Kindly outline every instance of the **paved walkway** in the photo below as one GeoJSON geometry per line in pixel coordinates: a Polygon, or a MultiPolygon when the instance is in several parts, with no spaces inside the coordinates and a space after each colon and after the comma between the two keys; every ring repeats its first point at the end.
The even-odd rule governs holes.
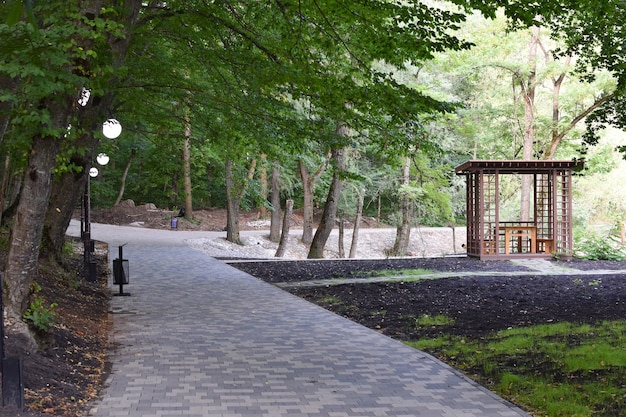
{"type": "MultiPolygon", "coordinates": [[[[181,239],[208,235],[92,225],[94,238],[110,242],[111,257],[117,257],[117,245],[128,242],[123,254],[130,260],[130,284],[123,289],[131,293],[130,297],[113,297],[113,367],[102,399],[93,405],[90,415],[96,417],[172,417],[176,416],[213,417],[280,417],[295,416],[328,417],[441,416],[529,416],[524,412],[464,377],[449,367],[430,356],[289,294],[184,245],[181,239]]],[[[78,233],[75,223],[70,229],[70,234],[78,233]]]]}

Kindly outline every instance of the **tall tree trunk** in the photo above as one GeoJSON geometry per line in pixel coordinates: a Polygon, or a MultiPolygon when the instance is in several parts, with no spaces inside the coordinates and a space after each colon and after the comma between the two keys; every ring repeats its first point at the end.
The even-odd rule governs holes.
{"type": "Polygon", "coordinates": [[[263,203],[259,208],[259,218],[264,219],[267,217],[267,209],[266,205],[268,196],[267,165],[267,155],[263,154],[261,156],[261,164],[258,169],[259,171],[260,193],[263,203]]]}
{"type": "Polygon", "coordinates": [[[137,153],[136,149],[132,149],[131,154],[128,160],[121,178],[120,183],[120,187],[118,195],[113,205],[116,206],[121,202],[125,189],[125,185],[128,173],[132,164],[132,162],[135,158],[137,153]]]}
{"type": "Polygon", "coordinates": [[[456,254],[456,229],[453,223],[449,226],[451,227],[452,237],[452,253],[455,254],[456,254]]]}
{"type": "Polygon", "coordinates": [[[315,179],[309,172],[304,163],[300,160],[298,160],[299,171],[303,187],[303,221],[302,242],[305,244],[310,244],[313,239],[313,191],[315,183],[315,179]]]}
{"type": "Polygon", "coordinates": [[[185,218],[190,220],[193,216],[192,186],[191,179],[191,154],[190,150],[191,128],[189,122],[186,122],[185,129],[185,138],[183,148],[183,169],[184,181],[185,207],[185,218]]]}
{"type": "Polygon", "coordinates": [[[280,237],[280,228],[281,213],[280,188],[280,170],[274,163],[272,167],[271,184],[271,200],[272,210],[271,214],[270,235],[269,237],[270,241],[275,242],[279,241],[280,237]]]}
{"type": "Polygon", "coordinates": [[[242,190],[238,189],[233,170],[233,163],[231,159],[227,159],[225,165],[225,180],[226,188],[227,210],[227,233],[226,240],[237,244],[241,244],[239,225],[239,209],[241,194],[242,190]]]}
{"type": "Polygon", "coordinates": [[[59,260],[61,256],[63,245],[65,241],[65,233],[75,210],[77,206],[77,202],[83,197],[87,180],[88,172],[90,168],[86,166],[81,172],[72,172],[64,173],[53,182],[51,195],[44,221],[44,226],[42,240],[42,249],[41,256],[53,258],[59,260]]]}
{"type": "Polygon", "coordinates": [[[248,167],[247,180],[249,181],[253,180],[254,176],[256,172],[257,163],[257,159],[255,158],[251,160],[249,168],[248,167]]]}
{"type": "MultiPolygon", "coordinates": [[[[2,171],[2,176],[0,188],[0,225],[2,222],[2,213],[4,210],[7,199],[6,200],[8,185],[10,163],[11,159],[9,154],[7,153],[4,159],[4,168],[2,171]]],[[[8,115],[1,119],[0,120],[0,144],[4,141],[4,137],[8,128],[10,116],[8,115]]],[[[13,89],[15,81],[9,77],[1,76],[0,79],[0,88],[4,90],[9,89],[13,89]]],[[[7,101],[0,102],[0,112],[7,112],[13,105],[7,101]]]]}
{"type": "Polygon", "coordinates": [[[0,188],[0,224],[2,224],[2,215],[6,205],[8,189],[9,177],[10,165],[11,159],[9,155],[6,155],[4,161],[4,165],[2,173],[2,178],[0,188]]]}
{"type": "MultiPolygon", "coordinates": [[[[535,132],[534,128],[535,120],[534,106],[536,86],[536,75],[537,65],[536,63],[539,40],[540,28],[535,26],[532,29],[531,41],[529,47],[529,53],[528,57],[530,69],[530,73],[525,85],[521,81],[522,92],[524,103],[525,116],[524,120],[525,124],[525,130],[523,148],[523,160],[533,160],[533,148],[535,137],[535,132]]],[[[521,221],[529,221],[530,217],[530,211],[532,176],[528,175],[522,175],[520,218],[521,221]]]]}
{"type": "Polygon", "coordinates": [[[290,222],[293,211],[293,200],[290,199],[286,201],[286,208],[284,216],[282,232],[279,245],[276,252],[275,257],[280,257],[284,256],[288,242],[289,238],[290,222]]]}
{"type": "MultiPolygon", "coordinates": [[[[172,175],[170,189],[171,201],[173,205],[178,206],[180,205],[179,193],[178,184],[179,176],[179,172],[178,170],[172,173],[172,175]]],[[[165,188],[165,183],[164,186],[165,188]]]]}
{"type": "Polygon", "coordinates": [[[344,258],[345,256],[344,238],[345,236],[345,222],[343,218],[338,219],[338,257],[340,258],[344,258]]]}
{"type": "Polygon", "coordinates": [[[314,206],[313,195],[316,182],[324,172],[326,168],[326,164],[321,165],[315,174],[310,174],[309,170],[301,159],[298,159],[298,166],[303,188],[303,227],[302,242],[305,244],[310,244],[313,239],[314,206]]]}
{"type": "Polygon", "coordinates": [[[332,158],[334,162],[335,169],[332,180],[324,207],[322,217],[311,244],[308,255],[308,259],[320,259],[324,257],[324,248],[333,228],[339,201],[342,185],[341,175],[344,168],[344,161],[345,149],[336,149],[332,151],[332,158]]]}
{"type": "Polygon", "coordinates": [[[353,231],[351,245],[349,254],[349,258],[355,258],[357,254],[358,237],[359,233],[362,216],[365,195],[365,191],[366,190],[362,189],[359,194],[359,198],[353,231]]]}
{"type": "Polygon", "coordinates": [[[16,215],[14,221],[4,275],[5,290],[4,295],[5,311],[8,317],[18,325],[22,322],[22,331],[27,332],[21,318],[27,307],[31,284],[36,274],[40,247],[43,231],[43,221],[48,205],[52,179],[52,170],[55,165],[57,155],[60,149],[60,139],[46,137],[34,137],[27,167],[25,171],[23,185],[16,215]]]}
{"type": "MultiPolygon", "coordinates": [[[[403,256],[407,253],[409,244],[413,210],[412,209],[413,205],[411,199],[406,195],[402,195],[401,200],[401,212],[402,218],[401,223],[397,228],[396,236],[393,248],[390,253],[391,256],[403,256]]],[[[402,172],[402,181],[403,185],[409,185],[410,179],[410,164],[411,160],[410,157],[406,157],[402,172]]]]}

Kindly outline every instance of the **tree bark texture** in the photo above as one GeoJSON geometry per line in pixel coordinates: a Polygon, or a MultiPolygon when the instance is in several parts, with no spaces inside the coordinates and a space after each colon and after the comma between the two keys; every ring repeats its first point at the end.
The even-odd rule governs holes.
{"type": "Polygon", "coordinates": [[[276,252],[275,257],[283,257],[288,243],[289,237],[290,225],[290,221],[293,211],[293,200],[286,200],[286,208],[283,222],[282,233],[280,238],[280,242],[276,252]]]}
{"type": "Polygon", "coordinates": [[[309,250],[308,259],[320,259],[324,257],[324,248],[333,228],[339,201],[339,199],[343,183],[341,179],[341,175],[344,168],[345,149],[336,149],[332,151],[332,158],[334,161],[335,169],[320,222],[315,234],[309,250]]]}
{"type": "Polygon", "coordinates": [[[260,195],[263,201],[259,208],[259,218],[264,220],[267,216],[267,211],[266,204],[268,196],[267,175],[267,155],[263,154],[261,156],[261,163],[258,169],[259,174],[260,190],[260,195]]]}
{"type": "MultiPolygon", "coordinates": [[[[397,228],[395,242],[390,254],[392,256],[404,256],[408,250],[408,247],[410,239],[411,223],[413,211],[412,209],[413,205],[409,197],[405,195],[402,195],[400,209],[402,218],[401,223],[397,228]]],[[[406,157],[402,172],[402,181],[403,185],[408,185],[410,181],[410,157],[406,157]]]]}
{"type": "Polygon", "coordinates": [[[6,201],[7,201],[6,197],[8,193],[9,174],[11,163],[11,159],[9,155],[6,155],[4,161],[4,166],[2,172],[2,177],[0,187],[0,224],[2,224],[2,217],[4,209],[6,205],[6,201]]]}
{"type": "Polygon", "coordinates": [[[113,205],[116,206],[120,203],[123,197],[125,189],[126,179],[130,170],[131,165],[137,154],[136,149],[132,149],[131,154],[128,160],[121,178],[120,183],[120,187],[118,195],[113,205]]]}
{"type": "Polygon", "coordinates": [[[309,173],[308,169],[300,159],[298,162],[299,171],[303,187],[303,221],[302,242],[305,244],[310,244],[313,239],[313,192],[315,181],[314,177],[309,173]]]}
{"type": "Polygon", "coordinates": [[[280,170],[277,166],[273,165],[271,179],[271,194],[270,196],[272,208],[271,217],[270,232],[269,239],[273,242],[278,242],[280,238],[280,231],[281,227],[280,223],[281,217],[280,185],[280,170]]]}
{"type": "Polygon", "coordinates": [[[63,245],[65,241],[65,233],[77,206],[77,203],[84,194],[89,168],[79,172],[68,172],[63,174],[53,182],[51,195],[44,221],[44,226],[42,240],[42,251],[41,256],[52,257],[58,260],[61,256],[63,245]]]}
{"type": "Polygon", "coordinates": [[[36,137],[33,141],[28,164],[25,171],[22,191],[14,222],[4,276],[5,288],[5,306],[8,316],[19,321],[27,307],[30,287],[37,270],[37,264],[43,231],[43,221],[48,205],[51,188],[52,176],[51,172],[56,162],[56,157],[60,149],[60,140],[53,138],[36,137]]]}
{"type": "Polygon", "coordinates": [[[190,149],[191,127],[188,122],[186,122],[185,129],[185,138],[183,146],[183,164],[185,207],[185,218],[190,220],[193,216],[192,188],[191,177],[191,153],[190,149]]]}
{"type": "Polygon", "coordinates": [[[355,220],[350,250],[349,254],[349,258],[356,258],[357,253],[358,239],[362,216],[365,195],[365,191],[364,189],[360,191],[359,198],[355,220]]]}
{"type": "Polygon", "coordinates": [[[239,210],[241,190],[237,190],[237,183],[234,176],[233,169],[233,163],[231,159],[227,159],[225,165],[225,178],[227,207],[227,235],[226,237],[227,241],[241,245],[239,222],[239,210]]]}
{"type": "Polygon", "coordinates": [[[338,257],[340,258],[344,258],[345,256],[344,238],[345,236],[345,223],[343,219],[339,219],[338,224],[338,257]]]}
{"type": "Polygon", "coordinates": [[[315,174],[311,174],[302,160],[298,160],[298,166],[303,188],[303,227],[302,242],[305,244],[310,244],[313,239],[314,207],[314,190],[316,182],[324,172],[326,168],[325,164],[321,165],[315,174]]]}

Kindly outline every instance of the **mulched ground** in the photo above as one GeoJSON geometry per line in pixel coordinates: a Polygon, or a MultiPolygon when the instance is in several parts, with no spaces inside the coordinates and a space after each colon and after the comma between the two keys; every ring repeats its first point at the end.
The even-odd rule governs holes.
{"type": "MultiPolygon", "coordinates": [[[[481,272],[492,271],[500,274],[491,276],[461,277],[416,281],[293,287],[285,288],[290,292],[359,323],[397,339],[408,340],[435,336],[444,333],[462,335],[472,338],[479,338],[489,332],[508,328],[566,321],[577,323],[586,323],[626,318],[626,276],[621,274],[597,275],[519,275],[529,269],[504,261],[481,261],[471,258],[438,258],[434,259],[308,261],[286,262],[229,262],[235,267],[265,281],[273,283],[302,281],[341,277],[367,277],[382,270],[423,268],[436,271],[481,272]],[[433,329],[415,327],[415,321],[419,316],[441,314],[454,318],[454,324],[433,329]]],[[[626,263],[622,262],[574,260],[570,262],[555,262],[559,265],[586,271],[595,270],[626,270],[626,263]]]]}
{"type": "MultiPolygon", "coordinates": [[[[5,328],[5,357],[21,358],[23,371],[22,377],[26,408],[21,411],[8,407],[0,407],[0,417],[41,417],[45,416],[72,417],[83,415],[90,401],[97,397],[106,377],[109,366],[107,358],[109,351],[108,338],[110,327],[108,314],[109,308],[110,291],[107,286],[108,271],[106,255],[96,255],[95,259],[98,264],[98,282],[90,283],[83,279],[83,256],[68,258],[62,266],[40,259],[38,275],[35,279],[40,289],[37,295],[43,297],[46,307],[55,302],[56,324],[48,334],[41,336],[40,349],[35,352],[24,351],[25,342],[20,334],[12,332],[10,328],[5,328]]],[[[0,253],[0,264],[4,263],[4,253],[0,253]]]]}
{"type": "Polygon", "coordinates": [[[377,271],[383,271],[407,269],[425,269],[442,272],[467,271],[483,272],[488,271],[502,272],[521,271],[529,271],[524,267],[515,265],[507,261],[481,261],[475,258],[463,257],[447,257],[441,258],[382,259],[384,260],[366,259],[302,260],[294,261],[238,260],[231,259],[226,260],[231,265],[269,283],[306,281],[333,278],[349,278],[370,276],[377,271]]]}

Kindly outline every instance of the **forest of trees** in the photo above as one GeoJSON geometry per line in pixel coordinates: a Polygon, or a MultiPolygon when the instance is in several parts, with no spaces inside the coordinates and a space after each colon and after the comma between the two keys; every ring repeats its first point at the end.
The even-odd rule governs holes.
{"type": "Polygon", "coordinates": [[[91,183],[94,205],[109,207],[127,198],[164,207],[182,206],[191,219],[195,208],[226,207],[229,215],[227,238],[238,242],[237,211],[255,208],[269,215],[279,213],[288,198],[305,213],[303,241],[311,245],[310,258],[320,257],[336,218],[352,218],[361,209],[399,228],[394,253],[406,252],[411,225],[446,225],[464,221],[463,184],[453,174],[453,167],[468,159],[586,159],[589,147],[596,145],[606,127],[624,128],[626,72],[622,17],[626,12],[622,1],[553,0],[531,3],[499,0],[405,1],[333,1],[297,2],[85,0],[41,1],[0,1],[0,98],[1,213],[3,226],[12,228],[5,272],[5,304],[11,317],[22,317],[39,257],[60,257],[68,225],[85,189],[87,174],[99,153],[107,153],[111,161],[91,183]],[[114,117],[124,128],[118,139],[107,139],[100,133],[103,121],[114,117]],[[312,229],[313,208],[324,210],[320,227],[312,229]]]}

